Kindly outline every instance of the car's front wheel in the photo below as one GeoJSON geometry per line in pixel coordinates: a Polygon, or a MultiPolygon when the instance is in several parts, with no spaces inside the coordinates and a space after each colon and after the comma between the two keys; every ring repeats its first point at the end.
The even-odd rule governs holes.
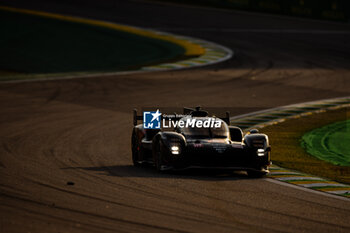
{"type": "Polygon", "coordinates": [[[140,161],[139,163],[140,155],[140,148],[135,131],[133,131],[132,136],[132,159],[133,165],[137,167],[141,165],[140,161]]]}
{"type": "Polygon", "coordinates": [[[162,146],[162,142],[160,141],[158,141],[155,146],[154,155],[154,163],[157,171],[161,171],[162,165],[163,165],[162,160],[163,162],[162,146]]]}

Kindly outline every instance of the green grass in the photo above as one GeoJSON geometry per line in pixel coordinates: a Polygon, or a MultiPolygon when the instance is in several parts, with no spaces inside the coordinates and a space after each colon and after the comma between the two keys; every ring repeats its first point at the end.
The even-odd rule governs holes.
{"type": "Polygon", "coordinates": [[[0,27],[2,32],[0,39],[0,80],[8,79],[17,75],[83,72],[104,72],[126,70],[138,68],[147,65],[179,59],[184,55],[185,49],[178,45],[166,41],[140,36],[133,34],[96,26],[65,21],[20,13],[17,13],[0,10],[0,27]]]}
{"type": "Polygon", "coordinates": [[[348,120],[350,115],[350,108],[342,108],[344,109],[332,110],[322,113],[315,113],[311,115],[293,119],[288,119],[284,122],[262,128],[261,132],[268,134],[272,149],[271,155],[273,163],[279,166],[292,169],[341,182],[350,184],[350,167],[348,166],[335,165],[315,157],[306,152],[300,145],[304,134],[318,128],[337,122],[348,120]]]}
{"type": "Polygon", "coordinates": [[[307,133],[302,136],[302,147],[310,154],[320,159],[331,163],[335,165],[350,166],[350,120],[347,120],[330,124],[313,130],[307,133]]]}

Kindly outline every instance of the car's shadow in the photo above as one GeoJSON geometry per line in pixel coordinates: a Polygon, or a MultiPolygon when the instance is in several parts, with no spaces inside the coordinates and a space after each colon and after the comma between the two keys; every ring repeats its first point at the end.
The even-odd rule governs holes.
{"type": "Polygon", "coordinates": [[[170,178],[204,180],[218,181],[231,180],[250,179],[254,179],[247,176],[246,172],[242,171],[236,171],[224,169],[190,169],[175,171],[157,172],[154,167],[149,165],[145,165],[141,167],[137,167],[130,165],[115,165],[113,166],[85,167],[66,167],[61,169],[80,169],[90,171],[94,171],[99,172],[98,174],[109,176],[124,177],[133,177],[156,178],[170,178]]]}

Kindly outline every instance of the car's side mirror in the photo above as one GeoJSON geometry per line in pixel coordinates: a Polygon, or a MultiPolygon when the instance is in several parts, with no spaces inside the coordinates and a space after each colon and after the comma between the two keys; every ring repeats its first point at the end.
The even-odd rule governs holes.
{"type": "Polygon", "coordinates": [[[252,129],[248,132],[250,132],[250,134],[254,134],[259,133],[259,130],[257,129],[252,129]]]}

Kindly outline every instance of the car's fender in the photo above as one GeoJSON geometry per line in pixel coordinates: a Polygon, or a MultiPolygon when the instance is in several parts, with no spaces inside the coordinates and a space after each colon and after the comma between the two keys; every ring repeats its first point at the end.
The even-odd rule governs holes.
{"type": "Polygon", "coordinates": [[[176,154],[177,157],[181,156],[182,153],[187,144],[186,141],[185,137],[181,134],[176,132],[172,132],[167,131],[163,132],[159,132],[154,136],[152,144],[153,151],[155,151],[156,146],[160,146],[158,145],[161,144],[161,151],[162,155],[165,160],[169,160],[174,153],[172,150],[173,147],[176,146],[178,147],[178,154],[176,154]]]}
{"type": "Polygon", "coordinates": [[[261,149],[265,149],[269,147],[269,140],[267,135],[266,134],[256,133],[254,134],[249,134],[245,135],[243,141],[246,146],[250,148],[261,149]]]}
{"type": "Polygon", "coordinates": [[[268,136],[265,134],[257,133],[255,133],[251,134],[246,134],[243,140],[246,149],[249,155],[257,161],[261,161],[258,163],[260,164],[269,165],[270,163],[270,154],[271,148],[269,142],[268,136]]]}

